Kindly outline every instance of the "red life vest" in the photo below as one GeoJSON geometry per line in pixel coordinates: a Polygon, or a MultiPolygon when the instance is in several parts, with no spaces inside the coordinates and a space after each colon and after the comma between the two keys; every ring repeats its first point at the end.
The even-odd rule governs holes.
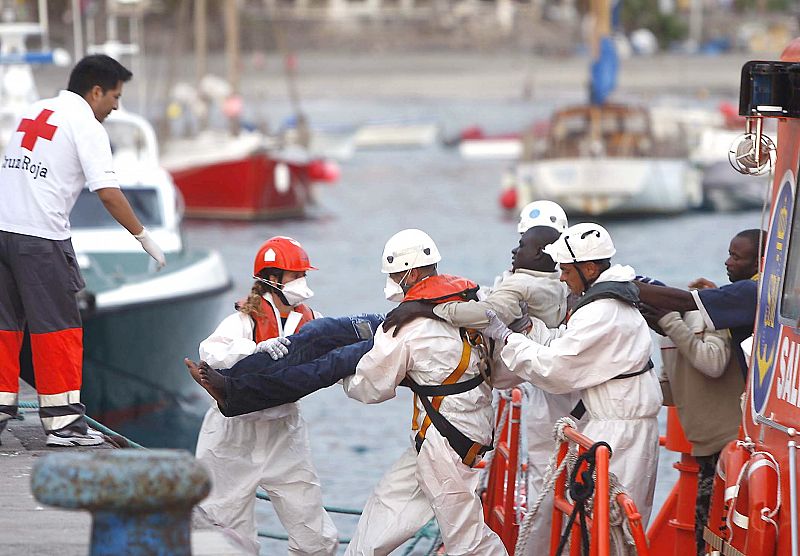
{"type": "MultiPolygon", "coordinates": [[[[280,331],[275,314],[275,310],[271,304],[262,298],[261,301],[261,314],[249,314],[255,323],[254,332],[254,340],[256,343],[280,336],[280,331]]],[[[292,330],[288,331],[290,335],[295,332],[308,322],[314,319],[313,311],[304,304],[299,304],[293,308],[292,313],[300,313],[300,319],[298,323],[292,330]]]]}
{"type": "Polygon", "coordinates": [[[414,285],[406,294],[403,301],[424,301],[431,303],[438,304],[453,301],[466,301],[472,299],[477,299],[475,295],[479,287],[476,283],[470,280],[456,276],[443,274],[439,275],[431,276],[414,285]]]}

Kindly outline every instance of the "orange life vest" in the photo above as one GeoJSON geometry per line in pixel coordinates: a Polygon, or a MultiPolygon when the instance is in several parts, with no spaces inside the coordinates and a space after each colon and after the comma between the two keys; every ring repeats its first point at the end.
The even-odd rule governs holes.
{"type": "Polygon", "coordinates": [[[429,277],[411,287],[404,297],[403,301],[425,301],[429,303],[438,304],[453,301],[465,301],[471,299],[476,299],[475,294],[479,288],[477,284],[470,280],[456,276],[443,274],[429,277]]]}
{"type": "MultiPolygon", "coordinates": [[[[261,310],[260,314],[249,314],[255,323],[254,332],[254,341],[257,343],[272,338],[280,336],[281,328],[278,324],[275,310],[269,302],[262,298],[261,301],[261,310]]],[[[296,325],[284,330],[286,336],[296,332],[306,323],[314,319],[313,311],[303,303],[293,307],[293,311],[287,315],[280,315],[283,317],[288,317],[294,313],[298,313],[300,317],[296,325]]]]}
{"type": "MultiPolygon", "coordinates": [[[[478,386],[484,380],[481,375],[463,383],[459,382],[469,366],[473,345],[468,329],[461,328],[460,333],[462,340],[462,354],[458,365],[439,387],[433,386],[420,386],[407,377],[401,384],[410,388],[414,391],[412,430],[416,430],[415,443],[418,452],[420,450],[428,429],[432,423],[431,413],[435,411],[441,425],[434,425],[459,455],[467,466],[471,467],[478,461],[479,457],[492,448],[470,440],[437,412],[446,394],[437,395],[436,390],[452,388],[459,383],[470,389],[478,386]],[[419,409],[417,403],[417,398],[422,399],[427,413],[422,425],[418,426],[419,409]],[[431,399],[417,393],[421,389],[426,390],[431,399]],[[446,426],[447,430],[438,429],[446,426]]],[[[429,277],[414,285],[405,295],[404,301],[422,301],[437,304],[454,301],[465,301],[477,298],[475,294],[479,288],[477,284],[467,279],[451,275],[438,275],[429,277]]],[[[474,340],[480,341],[476,334],[474,340]]]]}

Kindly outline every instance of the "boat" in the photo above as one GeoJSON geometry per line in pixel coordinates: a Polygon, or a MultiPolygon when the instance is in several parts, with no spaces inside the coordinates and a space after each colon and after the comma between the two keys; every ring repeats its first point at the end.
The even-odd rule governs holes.
{"type": "Polygon", "coordinates": [[[221,130],[206,130],[190,138],[173,139],[166,144],[161,163],[170,173],[185,201],[187,217],[240,219],[247,220],[302,216],[313,197],[312,186],[319,181],[335,182],[339,171],[327,161],[310,157],[305,149],[296,145],[286,148],[281,146],[279,140],[257,131],[243,131],[236,136],[221,130]]]}
{"type": "Polygon", "coordinates": [[[84,336],[84,362],[82,398],[89,415],[137,441],[152,446],[192,448],[173,444],[183,435],[176,434],[174,426],[198,430],[204,412],[207,408],[207,398],[185,371],[182,358],[196,352],[197,344],[218,321],[222,293],[230,290],[231,282],[219,252],[205,249],[191,249],[184,245],[181,230],[182,200],[169,175],[159,164],[158,147],[154,130],[145,119],[121,109],[112,113],[105,122],[113,149],[115,171],[122,189],[137,215],[166,254],[168,265],[160,271],[138,242],[105,211],[96,195],[85,188],[79,197],[71,215],[72,240],[86,285],[81,293],[84,336]],[[169,432],[157,425],[164,422],[171,422],[169,432]]]}
{"type": "Polygon", "coordinates": [[[333,183],[339,178],[338,166],[325,159],[311,154],[305,140],[287,141],[289,136],[271,135],[253,127],[244,130],[240,120],[243,104],[239,91],[239,9],[234,1],[219,2],[226,22],[225,33],[228,75],[226,80],[207,75],[203,65],[206,58],[206,3],[195,3],[194,9],[198,72],[198,88],[182,84],[183,107],[175,98],[171,104],[177,113],[190,113],[199,106],[203,114],[199,132],[187,137],[174,137],[164,141],[161,163],[169,172],[184,198],[187,217],[250,220],[304,216],[307,205],[313,201],[313,186],[320,182],[333,183]],[[227,118],[228,129],[209,129],[204,125],[208,114],[216,105],[227,118]]]}
{"type": "Polygon", "coordinates": [[[699,173],[689,163],[686,142],[666,139],[654,132],[654,124],[648,107],[631,103],[613,103],[608,99],[615,88],[619,62],[610,28],[610,14],[608,9],[602,9],[602,3],[594,3],[595,40],[593,48],[595,54],[591,68],[589,103],[560,108],[552,114],[547,135],[533,145],[529,152],[504,176],[500,202],[504,208],[519,210],[530,202],[539,199],[549,199],[561,205],[568,214],[579,214],[587,216],[678,213],[699,206],[702,201],[699,173]]]}
{"type": "Polygon", "coordinates": [[[353,144],[357,150],[372,149],[387,149],[398,148],[402,149],[425,148],[435,145],[439,132],[436,122],[422,121],[387,120],[385,121],[373,121],[364,123],[357,128],[353,137],[353,144]]]}
{"type": "Polygon", "coordinates": [[[748,119],[747,133],[741,144],[754,150],[754,156],[736,160],[737,170],[755,174],[772,164],[770,153],[773,146],[763,133],[765,119],[775,121],[780,139],[769,194],[771,205],[768,221],[766,246],[759,283],[759,298],[747,384],[740,440],[723,449],[719,465],[726,477],[718,476],[715,482],[708,525],[704,537],[710,550],[753,556],[798,554],[800,518],[798,507],[797,432],[800,428],[800,371],[800,243],[792,235],[800,233],[798,210],[798,167],[800,148],[800,105],[797,82],[800,77],[800,41],[798,37],[785,48],[779,61],[755,61],[746,63],[742,69],[739,114],[748,119]]]}
{"type": "Polygon", "coordinates": [[[533,200],[548,199],[560,204],[568,214],[603,215],[677,213],[701,205],[702,197],[699,175],[687,158],[687,152],[672,142],[658,142],[652,133],[646,107],[618,104],[570,106],[556,111],[552,117],[549,134],[531,153],[531,157],[518,162],[505,185],[515,191],[512,208],[519,209],[533,200]]]}

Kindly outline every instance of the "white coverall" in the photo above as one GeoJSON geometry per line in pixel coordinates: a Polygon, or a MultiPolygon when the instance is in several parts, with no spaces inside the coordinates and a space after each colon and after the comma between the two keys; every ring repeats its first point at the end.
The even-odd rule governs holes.
{"type": "MultiPolygon", "coordinates": [[[[651,337],[647,324],[637,309],[617,299],[600,299],[582,307],[573,313],[566,326],[548,332],[539,322],[528,338],[521,334],[511,334],[500,355],[508,370],[548,392],[559,394],[580,392],[587,412],[582,433],[595,441],[607,441],[613,452],[609,468],[619,479],[622,487],[633,499],[646,527],[652,507],[658,459],[658,434],[657,415],[662,403],[662,396],[658,378],[654,370],[629,378],[613,380],[618,375],[638,372],[647,364],[651,351],[651,337]]],[[[598,277],[597,282],[633,280],[635,273],[631,267],[614,265],[598,277]]]]}
{"type": "MultiPolygon", "coordinates": [[[[507,555],[500,538],[484,523],[482,504],[476,492],[479,481],[479,471],[464,464],[446,440],[430,425],[419,455],[412,444],[380,481],[367,502],[346,554],[364,556],[387,555],[411,537],[432,518],[436,517],[447,552],[450,556],[473,555],[507,555]]],[[[395,397],[397,387],[405,376],[422,385],[439,385],[457,368],[462,352],[462,342],[457,328],[443,322],[429,319],[415,319],[402,328],[395,338],[379,329],[375,336],[373,348],[360,359],[355,375],[343,379],[343,385],[347,395],[364,403],[378,403],[395,397]]],[[[484,382],[478,387],[464,393],[445,397],[439,410],[450,422],[473,441],[488,444],[492,441],[493,416],[491,388],[484,382]]],[[[472,378],[478,373],[478,350],[472,350],[468,367],[460,382],[472,378]]],[[[424,406],[417,400],[418,424],[423,422],[425,415],[424,406]]]]}
{"type": "MultiPolygon", "coordinates": [[[[438,305],[433,309],[436,315],[455,326],[485,327],[488,323],[486,309],[494,310],[501,320],[508,323],[521,317],[519,301],[526,301],[528,308],[528,314],[543,321],[548,328],[558,328],[566,315],[567,285],[560,281],[560,271],[546,272],[518,269],[513,273],[504,273],[502,280],[497,280],[492,291],[479,302],[454,302],[438,305]]],[[[528,450],[528,500],[531,505],[537,498],[542,489],[544,476],[551,456],[555,448],[552,432],[556,421],[561,417],[568,415],[580,399],[579,393],[552,394],[528,383],[525,389],[527,394],[526,427],[528,450]]],[[[549,549],[549,539],[553,496],[549,496],[543,503],[535,519],[527,545],[527,551],[531,556],[546,554],[549,549]]],[[[504,384],[501,377],[494,377],[493,384],[496,388],[512,387],[520,383],[519,379],[504,384]]]]}
{"type": "MultiPolygon", "coordinates": [[[[222,415],[215,403],[206,413],[198,439],[195,457],[207,467],[212,479],[212,491],[199,505],[213,521],[233,531],[243,546],[253,554],[258,554],[259,548],[255,518],[256,489],[259,485],[269,494],[276,513],[289,537],[288,553],[292,555],[334,555],[338,548],[338,532],[323,506],[320,482],[312,461],[306,425],[300,414],[299,404],[295,402],[248,414],[229,418],[222,415]]],[[[200,358],[214,368],[229,368],[245,357],[255,352],[256,344],[253,340],[254,322],[247,314],[236,312],[223,320],[212,334],[199,345],[200,358]]],[[[278,317],[282,337],[290,335],[295,329],[284,329],[278,317]]],[[[300,319],[292,318],[286,321],[295,325],[300,319]]]]}

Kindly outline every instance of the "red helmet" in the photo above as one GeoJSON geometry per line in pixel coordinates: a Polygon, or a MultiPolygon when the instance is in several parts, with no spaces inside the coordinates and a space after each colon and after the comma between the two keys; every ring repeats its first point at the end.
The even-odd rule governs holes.
{"type": "Polygon", "coordinates": [[[310,263],[308,255],[299,242],[292,238],[284,236],[275,236],[266,241],[259,249],[255,257],[253,274],[256,275],[264,268],[275,268],[288,271],[301,272],[309,270],[317,270],[310,263]]]}

